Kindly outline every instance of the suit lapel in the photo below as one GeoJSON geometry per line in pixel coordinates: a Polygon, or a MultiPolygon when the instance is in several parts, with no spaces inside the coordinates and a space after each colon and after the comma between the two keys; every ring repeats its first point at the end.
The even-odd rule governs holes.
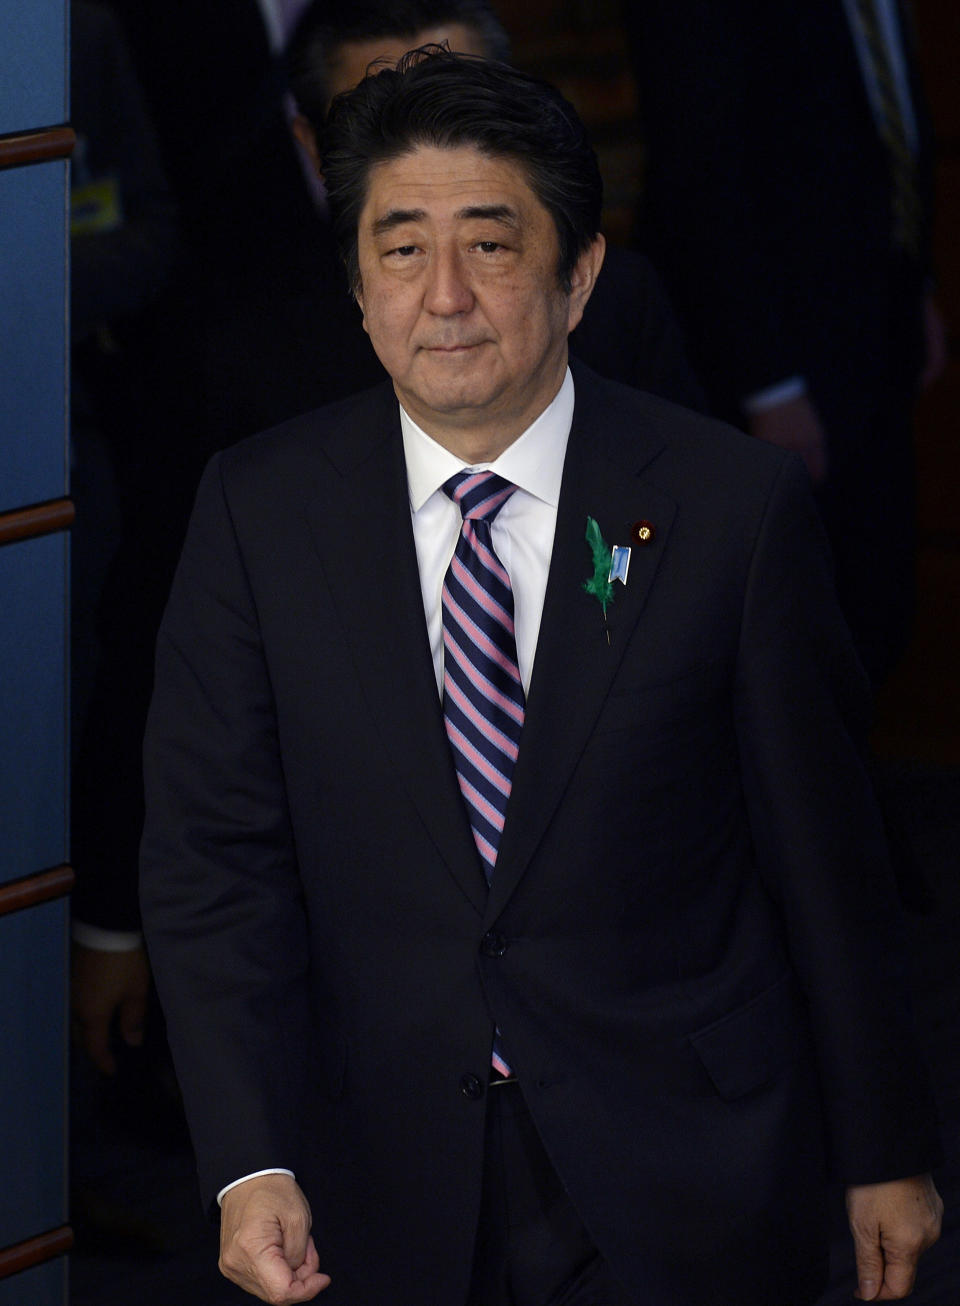
{"type": "Polygon", "coordinates": [[[634,415],[621,421],[599,398],[596,379],[578,368],[576,410],[565,462],[554,545],[522,739],[496,871],[488,894],[452,765],[426,632],[396,401],[387,386],[345,422],[343,436],[324,445],[335,474],[326,469],[309,496],[307,514],[317,553],[338,611],[382,747],[397,757],[396,771],[440,855],[477,912],[491,923],[503,908],[536,851],[590,735],[629,642],[639,637],[636,629],[666,543],[677,505],[644,475],[663,446],[653,431],[637,436],[634,415]],[[582,589],[593,565],[585,536],[587,515],[595,517],[607,543],[632,546],[628,585],[617,584],[607,616],[611,642],[607,642],[600,603],[582,589]],[[648,546],[637,545],[630,532],[639,519],[654,523],[656,534],[648,546]],[[365,505],[359,524],[357,504],[365,505]]]}
{"type": "Polygon", "coordinates": [[[479,914],[486,908],[487,890],[458,787],[445,734],[424,617],[396,401],[388,387],[380,391],[374,412],[352,418],[345,436],[324,446],[339,476],[326,470],[309,497],[307,515],[317,552],[337,609],[379,737],[374,744],[395,757],[397,783],[406,789],[435,846],[479,914]]]}
{"type": "Polygon", "coordinates": [[[511,797],[486,914],[488,924],[498,916],[534,854],[572,776],[629,643],[643,636],[636,629],[662,556],[676,508],[674,500],[655,487],[643,474],[663,445],[653,434],[636,435],[635,417],[629,429],[617,429],[617,416],[596,404],[595,381],[576,370],[577,405],[566,456],[553,552],[519,755],[514,772],[511,797]],[[606,612],[611,641],[607,642],[600,603],[582,588],[592,572],[592,559],[585,535],[588,514],[597,520],[606,543],[632,546],[627,586],[616,583],[614,597],[606,612]],[[631,538],[632,526],[642,519],[654,523],[655,535],[646,546],[631,538]]]}

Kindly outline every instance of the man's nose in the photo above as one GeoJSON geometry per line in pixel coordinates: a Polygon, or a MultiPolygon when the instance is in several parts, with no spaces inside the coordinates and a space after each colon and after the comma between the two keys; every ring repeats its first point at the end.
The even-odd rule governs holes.
{"type": "Polygon", "coordinates": [[[453,248],[435,250],[428,268],[424,303],[427,311],[437,315],[446,316],[467,312],[472,308],[474,300],[467,273],[459,251],[453,248]]]}

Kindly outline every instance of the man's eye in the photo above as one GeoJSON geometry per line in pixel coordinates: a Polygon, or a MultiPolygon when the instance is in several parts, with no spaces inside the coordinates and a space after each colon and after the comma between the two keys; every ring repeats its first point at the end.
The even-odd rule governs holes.
{"type": "Polygon", "coordinates": [[[478,242],[477,248],[484,253],[494,253],[502,247],[499,242],[489,240],[478,242]]]}
{"type": "Polygon", "coordinates": [[[413,245],[404,245],[395,248],[392,252],[397,255],[406,257],[412,255],[417,252],[417,247],[413,245]]]}

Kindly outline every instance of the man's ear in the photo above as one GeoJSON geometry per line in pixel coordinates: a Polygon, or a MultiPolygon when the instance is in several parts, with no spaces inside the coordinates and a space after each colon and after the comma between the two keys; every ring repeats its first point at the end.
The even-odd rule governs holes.
{"type": "Polygon", "coordinates": [[[307,155],[316,174],[320,176],[320,159],[315,130],[309,120],[302,114],[298,112],[292,117],[291,129],[297,141],[307,155]]]}
{"type": "Polygon", "coordinates": [[[580,255],[571,274],[571,287],[568,310],[569,314],[568,332],[572,332],[581,320],[585,306],[591,295],[602,265],[605,254],[606,244],[605,237],[598,232],[589,245],[580,255]]]}

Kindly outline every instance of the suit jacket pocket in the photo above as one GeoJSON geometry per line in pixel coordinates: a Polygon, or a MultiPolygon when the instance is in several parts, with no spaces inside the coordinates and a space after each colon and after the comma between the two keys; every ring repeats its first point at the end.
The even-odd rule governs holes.
{"type": "Polygon", "coordinates": [[[623,677],[614,684],[593,730],[596,737],[627,733],[652,743],[677,738],[706,727],[718,713],[729,715],[731,672],[724,660],[701,664],[668,679],[645,684],[636,684],[623,677]]]}
{"type": "Polygon", "coordinates": [[[803,1003],[792,975],[788,974],[730,1013],[691,1035],[690,1040],[720,1096],[726,1100],[734,1100],[774,1080],[780,1072],[799,1057],[808,1044],[807,1023],[803,1003]]]}

